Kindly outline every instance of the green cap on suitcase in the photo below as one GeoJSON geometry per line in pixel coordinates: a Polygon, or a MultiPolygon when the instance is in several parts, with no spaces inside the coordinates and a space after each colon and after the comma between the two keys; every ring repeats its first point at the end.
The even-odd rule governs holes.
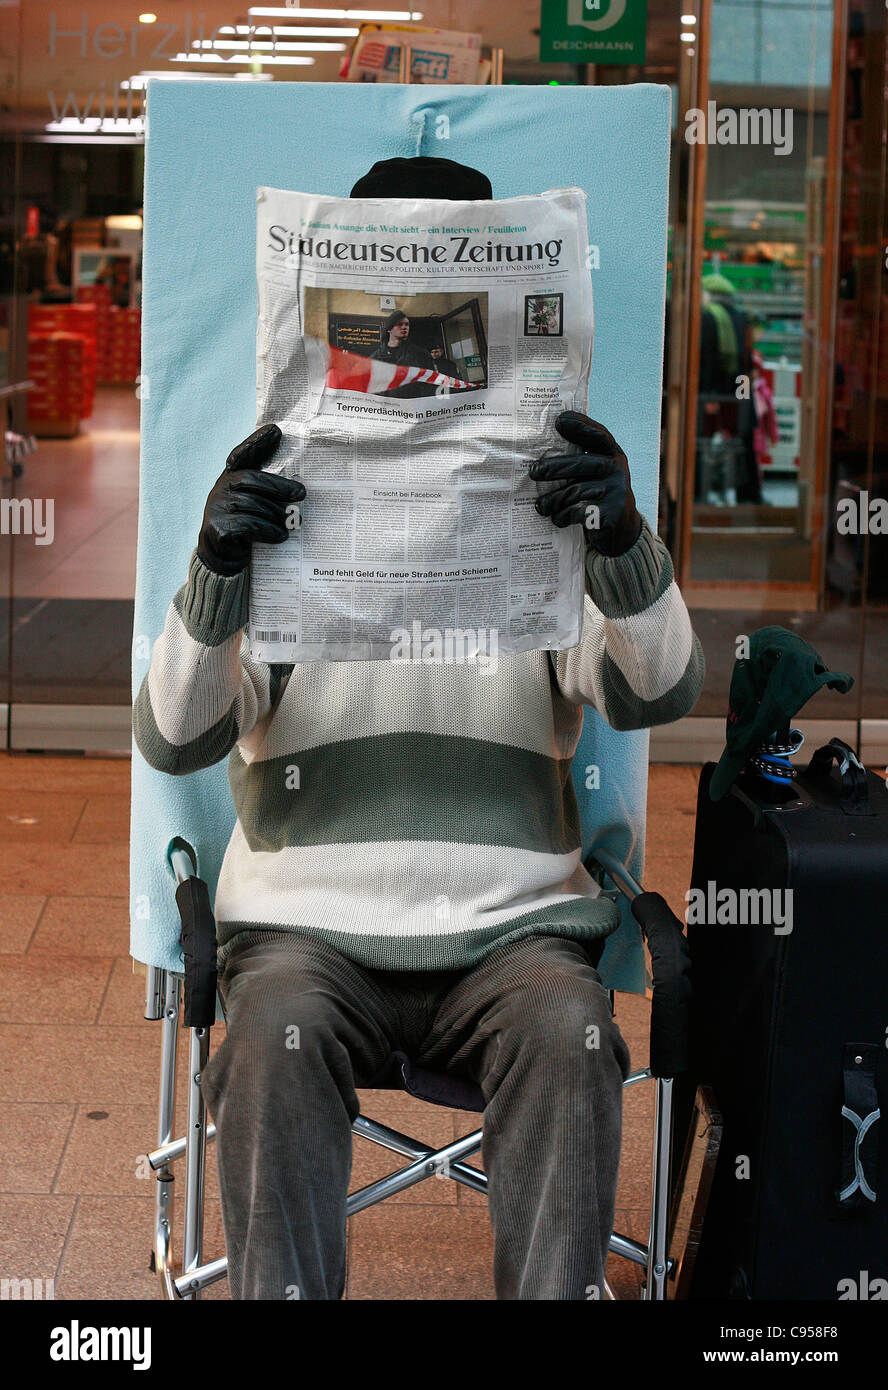
{"type": "Polygon", "coordinates": [[[775,733],[784,729],[813,694],[824,685],[845,694],[854,683],[850,675],[828,669],[815,649],[797,634],[778,626],[768,626],[757,630],[750,636],[748,657],[736,659],[732,676],[726,725],[726,746],[712,776],[709,789],[711,800],[719,800],[725,795],[750,756],[775,733]]]}

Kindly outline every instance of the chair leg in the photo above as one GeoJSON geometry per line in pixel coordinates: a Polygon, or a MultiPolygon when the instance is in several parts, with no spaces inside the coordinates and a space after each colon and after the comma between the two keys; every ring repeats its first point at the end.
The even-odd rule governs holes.
{"type": "MultiPolygon", "coordinates": [[[[209,1056],[209,1027],[196,1027],[191,1029],[189,1074],[188,1113],[185,1151],[186,1173],[183,1268],[183,1278],[201,1266],[203,1235],[205,1170],[207,1133],[206,1108],[200,1087],[201,1076],[209,1056]]],[[[196,1283],[192,1291],[182,1296],[191,1299],[199,1299],[201,1286],[196,1283]]]]}
{"type": "Polygon", "coordinates": [[[657,1078],[650,1231],[648,1249],[647,1276],[643,1295],[645,1300],[665,1301],[668,1268],[667,1257],[670,1165],[673,1118],[673,1080],[669,1078],[657,1078]]]}
{"type": "MultiPolygon", "coordinates": [[[[162,1021],[160,1087],[158,1122],[158,1147],[170,1143],[173,1132],[179,1016],[181,1000],[181,980],[164,970],[162,981],[163,1012],[162,1021]]],[[[164,1164],[157,1171],[154,1258],[155,1268],[160,1281],[162,1298],[174,1301],[177,1297],[171,1264],[171,1252],[173,1201],[173,1176],[169,1164],[164,1164]]]]}

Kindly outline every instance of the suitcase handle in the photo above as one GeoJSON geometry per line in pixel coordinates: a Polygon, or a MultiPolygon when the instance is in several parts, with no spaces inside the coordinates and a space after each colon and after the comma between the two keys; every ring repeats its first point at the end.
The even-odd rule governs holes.
{"type": "Polygon", "coordinates": [[[839,793],[841,809],[848,815],[874,815],[870,803],[866,771],[853,749],[842,740],[837,737],[815,751],[808,766],[807,775],[818,782],[824,789],[839,793]],[[839,775],[838,785],[832,775],[833,765],[838,765],[839,775]]]}

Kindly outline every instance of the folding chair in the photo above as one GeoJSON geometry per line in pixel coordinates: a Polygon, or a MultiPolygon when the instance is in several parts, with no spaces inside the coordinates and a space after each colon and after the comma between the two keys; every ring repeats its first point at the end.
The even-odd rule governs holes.
{"type": "MultiPolygon", "coordinates": [[[[215,1126],[209,1124],[199,1081],[209,1056],[210,1030],[216,1018],[216,930],[207,884],[198,876],[196,852],[184,839],[175,838],[166,855],[177,884],[176,901],[182,925],[183,974],[149,965],[145,1018],[162,1021],[161,1068],[157,1147],[147,1157],[157,1179],[153,1261],[164,1299],[196,1299],[204,1288],[226,1276],[226,1256],[203,1262],[203,1225],[206,1149],[215,1136],[215,1126]],[[185,1137],[173,1138],[176,1064],[184,986],[183,1024],[190,1031],[187,1123],[185,1137]],[[185,1155],[184,1236],[180,1275],[174,1272],[172,1249],[174,1177],[171,1166],[185,1155]]],[[[628,1075],[624,1088],[652,1079],[656,1084],[650,1224],[647,1245],[614,1231],[609,1250],[645,1268],[644,1299],[665,1300],[671,1263],[668,1252],[674,1078],[687,1069],[690,980],[687,942],[680,923],[659,893],[645,892],[615,855],[599,847],[585,858],[586,869],[602,883],[608,878],[617,888],[605,891],[612,897],[624,894],[648,944],[653,982],[649,1065],[628,1075]]],[[[481,1193],[487,1192],[487,1175],[466,1161],[481,1148],[481,1128],[438,1149],[360,1114],[351,1126],[356,1135],[410,1159],[407,1165],[347,1196],[349,1217],[433,1176],[443,1176],[481,1193]]],[[[387,1074],[375,1079],[374,1089],[400,1088],[431,1103],[477,1112],[485,1109],[480,1089],[470,1082],[421,1070],[403,1054],[393,1053],[387,1074]]],[[[608,1285],[604,1296],[615,1297],[608,1285]]]]}

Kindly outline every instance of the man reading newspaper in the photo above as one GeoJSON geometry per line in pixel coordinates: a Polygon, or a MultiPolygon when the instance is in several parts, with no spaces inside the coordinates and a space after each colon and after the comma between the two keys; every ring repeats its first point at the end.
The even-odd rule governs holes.
{"type": "MultiPolygon", "coordinates": [[[[251,545],[286,540],[288,511],[306,495],[302,483],[263,471],[281,438],[276,424],[264,425],[233,451],[209,496],[186,583],[175,596],[134,709],[136,743],[152,767],[180,775],[226,758],[237,815],[215,899],[227,1035],[201,1082],[215,1125],[231,1295],[237,1299],[340,1299],[345,1283],[347,1194],[358,1089],[384,1077],[396,1052],[432,1074],[479,1086],[485,1101],[483,1151],[495,1244],[495,1292],[503,1300],[581,1300],[603,1295],[621,1141],[621,1089],[630,1061],[595,965],[619,915],[582,868],[577,805],[568,770],[588,704],[618,730],[677,720],[691,710],[701,688],[704,664],[666,550],[636,509],[626,456],[604,426],[569,410],[556,421],[566,449],[531,466],[531,476],[547,485],[536,505],[555,527],[583,526],[587,593],[581,642],[567,651],[521,651],[483,672],[471,664],[317,661],[282,668],[253,661],[244,640],[251,545]]],[[[487,177],[450,161],[419,158],[379,162],[352,190],[353,197],[490,199],[487,177]]]]}

